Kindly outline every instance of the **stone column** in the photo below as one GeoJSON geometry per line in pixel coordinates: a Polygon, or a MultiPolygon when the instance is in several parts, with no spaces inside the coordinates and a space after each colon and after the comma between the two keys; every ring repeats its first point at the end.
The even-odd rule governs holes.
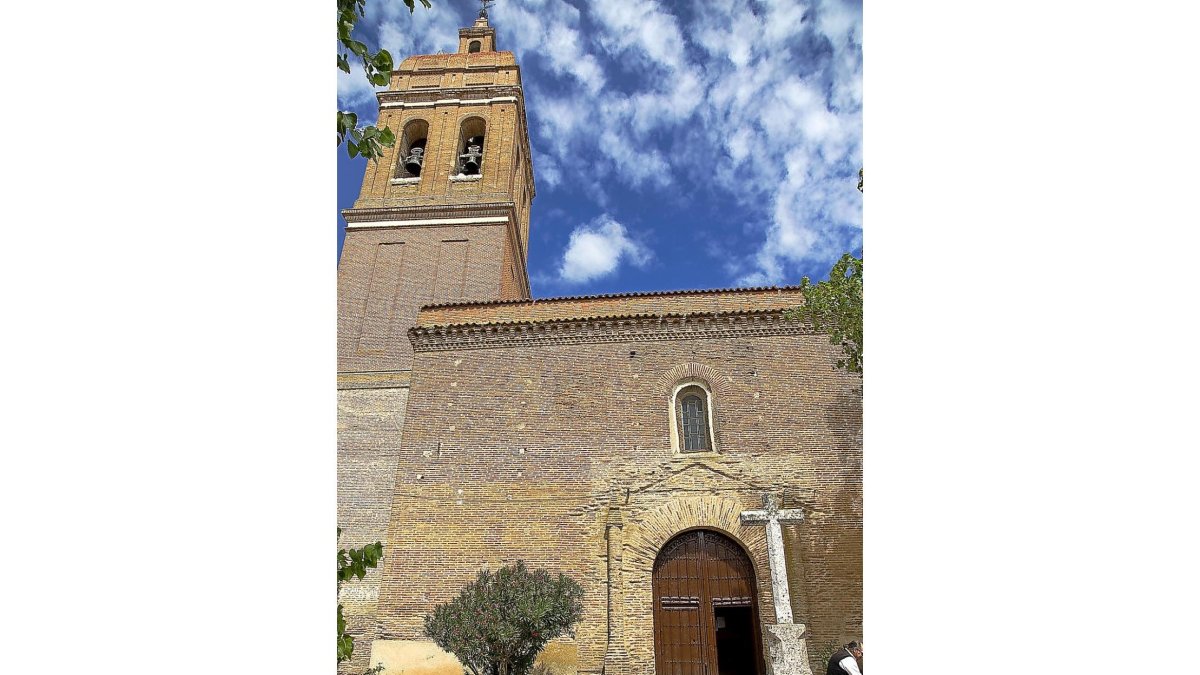
{"type": "Polygon", "coordinates": [[[777,623],[763,628],[767,635],[773,675],[813,675],[808,660],[804,625],[793,623],[784,552],[781,524],[799,523],[803,521],[803,512],[797,509],[780,509],[779,497],[771,494],[763,494],[764,509],[741,512],[740,517],[742,524],[761,524],[765,526],[773,597],[777,623]]]}
{"type": "Polygon", "coordinates": [[[623,627],[624,611],[624,597],[621,582],[622,551],[623,543],[623,517],[620,509],[614,506],[609,509],[606,525],[607,565],[607,644],[604,659],[604,675],[621,675],[627,672],[627,652],[625,648],[623,627]]]}

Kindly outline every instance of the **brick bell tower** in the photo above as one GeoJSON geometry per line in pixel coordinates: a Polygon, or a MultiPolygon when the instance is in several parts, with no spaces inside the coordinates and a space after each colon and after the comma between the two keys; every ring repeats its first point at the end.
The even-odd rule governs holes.
{"type": "Polygon", "coordinates": [[[339,273],[338,369],[342,375],[410,371],[412,354],[407,334],[421,305],[459,300],[526,299],[531,297],[526,266],[530,208],[535,192],[519,66],[511,52],[496,51],[495,33],[484,11],[471,27],[460,29],[457,53],[407,57],[392,74],[388,90],[379,93],[379,123],[395,131],[398,142],[377,161],[369,162],[355,206],[342,212],[347,225],[339,273]]]}
{"type": "MultiPolygon", "coordinates": [[[[379,123],[395,131],[398,142],[377,161],[368,162],[358,200],[342,213],[348,225],[338,270],[338,522],[342,530],[339,547],[356,547],[386,538],[409,389],[413,355],[407,334],[421,305],[459,300],[526,299],[531,298],[526,266],[530,211],[534,185],[520,73],[512,52],[496,51],[495,33],[483,11],[472,27],[460,29],[457,53],[408,57],[392,73],[388,90],[379,93],[379,123]]],[[[365,671],[376,631],[375,615],[380,586],[380,570],[371,570],[363,580],[343,587],[341,597],[350,633],[356,637],[354,660],[340,665],[339,674],[365,671]]]]}

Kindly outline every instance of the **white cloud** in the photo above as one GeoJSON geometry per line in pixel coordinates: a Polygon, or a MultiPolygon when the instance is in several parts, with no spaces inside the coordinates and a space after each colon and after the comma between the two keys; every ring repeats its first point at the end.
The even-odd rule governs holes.
{"type": "Polygon", "coordinates": [[[792,0],[764,0],[766,14],[763,19],[763,29],[759,35],[766,45],[773,47],[782,43],[792,36],[796,26],[800,25],[805,12],[809,9],[808,5],[792,0]]]}
{"type": "Polygon", "coordinates": [[[675,17],[663,11],[658,3],[653,0],[641,0],[637,2],[616,2],[608,0],[588,4],[589,9],[604,31],[600,35],[601,44],[613,52],[628,50],[635,55],[673,71],[678,70],[683,64],[683,38],[675,17]]]}
{"type": "Polygon", "coordinates": [[[573,97],[546,97],[546,101],[538,103],[534,119],[538,126],[536,134],[548,144],[562,164],[568,158],[569,146],[576,135],[582,135],[587,130],[583,124],[589,116],[589,108],[586,98],[582,96],[573,97]]]}
{"type": "Polygon", "coordinates": [[[653,141],[652,134],[658,130],[677,126],[693,114],[703,104],[705,85],[696,74],[684,71],[666,80],[667,88],[659,90],[639,92],[628,98],[605,102],[602,107],[606,117],[616,124],[630,124],[638,142],[653,141]]]}
{"type": "Polygon", "coordinates": [[[345,109],[362,107],[364,113],[375,108],[373,104],[376,90],[368,81],[360,65],[352,61],[350,74],[340,70],[337,71],[337,95],[339,108],[345,109]]]}
{"type": "MultiPolygon", "coordinates": [[[[710,0],[686,13],[676,10],[683,3],[602,1],[570,4],[561,0],[524,0],[499,3],[490,11],[501,49],[511,49],[522,64],[539,189],[569,189],[614,215],[610,193],[616,185],[668,198],[679,187],[702,185],[737,210],[743,234],[753,238],[737,257],[726,255],[725,270],[740,283],[796,282],[798,266],[836,256],[861,242],[862,197],[855,189],[857,168],[862,164],[862,8],[852,0],[710,0]]],[[[610,217],[576,229],[560,264],[557,280],[579,282],[614,273],[623,260],[642,265],[650,253],[610,217]]],[[[411,19],[400,3],[369,0],[368,11],[384,11],[380,41],[397,56],[453,49],[462,18],[455,12],[418,11],[411,19]]],[[[360,74],[357,79],[339,77],[339,99],[370,101],[374,94],[360,74]]]]}
{"type": "MultiPolygon", "coordinates": [[[[391,54],[396,67],[407,55],[435,53],[439,51],[455,51],[457,47],[459,21],[453,12],[426,10],[418,5],[417,10],[411,14],[403,4],[386,0],[368,0],[364,14],[367,19],[356,28],[355,37],[366,42],[371,48],[385,49],[391,54]],[[374,35],[363,34],[368,25],[375,31],[374,35]]],[[[351,74],[338,71],[337,88],[338,103],[341,109],[355,109],[359,114],[360,124],[374,123],[378,113],[374,93],[387,87],[374,88],[366,79],[360,59],[350,53],[351,74]]],[[[338,43],[339,53],[344,49],[338,43]]]]}
{"type": "Polygon", "coordinates": [[[596,96],[607,82],[597,57],[587,51],[588,46],[578,29],[580,14],[578,9],[561,0],[544,0],[523,5],[512,3],[500,3],[493,9],[494,24],[511,28],[504,35],[512,41],[511,49],[521,61],[527,52],[535,52],[548,60],[551,69],[555,74],[570,76],[583,85],[590,95],[596,96]]]}
{"type": "Polygon", "coordinates": [[[561,24],[547,28],[544,42],[542,46],[545,54],[549,56],[552,67],[556,72],[569,74],[584,84],[591,96],[598,94],[605,83],[605,78],[597,60],[594,56],[583,51],[578,30],[561,24]]]}
{"type": "Polygon", "coordinates": [[[385,0],[368,0],[366,7],[366,17],[379,17],[378,46],[389,51],[397,66],[405,57],[415,54],[433,54],[439,51],[456,52],[458,45],[458,29],[463,26],[456,13],[438,8],[427,10],[418,4],[415,11],[410,13],[402,3],[385,0]]]}
{"type": "MultiPolygon", "coordinates": [[[[713,56],[727,59],[736,66],[743,67],[749,63],[755,43],[762,39],[763,31],[758,18],[746,7],[740,3],[725,2],[709,7],[707,13],[712,21],[703,21],[694,28],[692,35],[695,42],[713,56]]],[[[799,19],[792,23],[779,27],[785,30],[799,24],[799,19]]]]}
{"type": "Polygon", "coordinates": [[[612,159],[615,165],[614,173],[619,175],[636,188],[648,182],[661,189],[669,187],[672,181],[671,168],[660,152],[652,147],[639,147],[628,137],[621,137],[609,129],[601,133],[599,149],[603,155],[612,159]]]}
{"type": "Polygon", "coordinates": [[[544,105],[549,147],[556,160],[557,180],[618,182],[630,187],[669,190],[678,184],[699,180],[724,193],[742,209],[746,231],[762,238],[756,249],[727,267],[742,284],[792,282],[795,266],[807,261],[831,258],[860,241],[861,197],[854,188],[854,175],[861,164],[861,6],[837,0],[820,0],[815,6],[786,0],[769,0],[752,7],[744,0],[712,0],[685,26],[654,0],[636,3],[593,2],[585,6],[595,28],[593,39],[607,51],[606,67],[615,68],[617,58],[656,69],[657,74],[623,78],[621,92],[612,91],[599,98],[577,90],[544,105]],[[733,162],[719,160],[726,153],[733,162]]]}
{"type": "Polygon", "coordinates": [[[803,175],[789,175],[781,182],[775,197],[771,222],[766,231],[766,238],[746,265],[737,267],[739,285],[763,285],[799,281],[795,278],[787,279],[787,263],[795,264],[805,260],[831,260],[847,250],[861,246],[861,194],[857,193],[856,183],[840,176],[821,176],[813,179],[807,172],[803,175]]]}
{"type": "Polygon", "coordinates": [[[627,261],[638,267],[645,266],[652,257],[651,251],[643,245],[631,239],[625,227],[608,216],[601,216],[588,224],[579,226],[572,232],[567,249],[564,253],[559,268],[559,279],[572,283],[580,283],[610,275],[615,272],[622,261],[627,261]]]}
{"type": "Polygon", "coordinates": [[[748,158],[752,145],[754,139],[750,129],[744,127],[737,130],[726,138],[726,147],[733,161],[735,166],[748,158]]]}
{"type": "Polygon", "coordinates": [[[836,258],[841,252],[861,245],[861,196],[855,189],[854,175],[861,164],[861,6],[834,0],[806,8],[789,1],[767,1],[764,16],[757,16],[739,1],[714,2],[719,11],[704,12],[690,29],[700,46],[718,60],[706,63],[708,94],[702,115],[704,131],[735,161],[715,167],[711,181],[741,202],[752,230],[764,236],[754,253],[725,265],[739,284],[754,285],[796,281],[794,268],[803,262],[836,258]],[[779,50],[798,49],[801,42],[820,45],[824,38],[833,50],[802,56],[810,61],[778,58],[779,50]],[[754,36],[746,53],[746,34],[754,36]]]}
{"type": "Polygon", "coordinates": [[[548,187],[553,188],[559,185],[562,179],[561,171],[553,157],[544,153],[535,152],[534,162],[537,167],[537,181],[545,183],[548,187]]]}

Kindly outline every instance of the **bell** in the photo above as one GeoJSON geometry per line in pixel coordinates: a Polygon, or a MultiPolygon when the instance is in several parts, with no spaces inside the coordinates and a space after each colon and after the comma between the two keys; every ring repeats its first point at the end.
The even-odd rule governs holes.
{"type": "Polygon", "coordinates": [[[482,150],[483,136],[476,136],[468,138],[465,144],[465,152],[460,155],[460,172],[467,175],[474,175],[479,173],[482,155],[482,150]]]}
{"type": "Polygon", "coordinates": [[[404,161],[404,167],[406,171],[414,176],[419,176],[422,168],[424,147],[410,147],[410,154],[407,155],[404,161]]]}

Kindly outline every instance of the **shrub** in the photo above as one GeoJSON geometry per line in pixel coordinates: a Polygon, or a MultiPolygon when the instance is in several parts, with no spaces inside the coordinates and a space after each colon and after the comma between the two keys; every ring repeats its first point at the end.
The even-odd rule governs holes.
{"type": "Polygon", "coordinates": [[[583,591],[579,584],[561,573],[554,577],[544,570],[529,571],[521,561],[514,565],[502,567],[494,573],[484,570],[451,601],[437,606],[425,619],[425,633],[442,649],[453,654],[474,675],[528,675],[538,654],[549,640],[567,633],[581,615],[583,591]]]}
{"type": "Polygon", "coordinates": [[[835,640],[830,640],[818,646],[814,644],[810,649],[810,661],[813,667],[813,673],[824,672],[830,659],[832,658],[833,654],[844,646],[835,640]]]}

